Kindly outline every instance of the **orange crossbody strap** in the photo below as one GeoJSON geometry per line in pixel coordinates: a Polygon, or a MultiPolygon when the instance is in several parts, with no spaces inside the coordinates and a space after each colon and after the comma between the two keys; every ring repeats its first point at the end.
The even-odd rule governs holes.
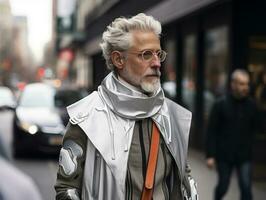
{"type": "Polygon", "coordinates": [[[145,182],[142,193],[142,197],[141,200],[151,200],[152,198],[152,191],[154,183],[155,174],[157,162],[159,146],[160,139],[160,135],[159,130],[154,122],[153,121],[152,135],[150,149],[148,161],[148,164],[146,173],[145,182]]]}

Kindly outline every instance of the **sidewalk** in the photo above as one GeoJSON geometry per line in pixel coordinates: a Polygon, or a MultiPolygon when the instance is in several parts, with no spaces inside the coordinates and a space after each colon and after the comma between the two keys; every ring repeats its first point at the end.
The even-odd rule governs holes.
{"type": "MultiPolygon", "coordinates": [[[[191,150],[190,149],[188,158],[190,166],[192,170],[192,174],[196,181],[197,181],[198,187],[199,196],[199,200],[213,200],[213,194],[214,188],[216,184],[216,171],[214,170],[210,170],[206,167],[205,163],[205,159],[204,155],[200,152],[198,152],[195,150],[191,150]]],[[[225,200],[239,200],[239,190],[235,173],[234,173],[232,177],[231,176],[231,181],[228,192],[227,193],[224,199],[225,200]]],[[[261,183],[253,182],[253,200],[265,200],[266,198],[266,183],[261,183]]]]}

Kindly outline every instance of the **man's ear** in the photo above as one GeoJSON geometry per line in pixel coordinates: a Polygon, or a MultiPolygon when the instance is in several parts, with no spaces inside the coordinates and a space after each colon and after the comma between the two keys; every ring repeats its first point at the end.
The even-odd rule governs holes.
{"type": "Polygon", "coordinates": [[[118,69],[122,69],[124,66],[124,58],[121,52],[117,51],[113,51],[111,54],[111,58],[113,65],[115,65],[118,69]]]}

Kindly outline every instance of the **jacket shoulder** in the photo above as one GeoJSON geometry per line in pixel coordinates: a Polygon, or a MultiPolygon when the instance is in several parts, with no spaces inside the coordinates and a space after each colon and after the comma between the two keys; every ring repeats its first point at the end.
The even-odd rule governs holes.
{"type": "Polygon", "coordinates": [[[94,92],[80,100],[69,106],[67,108],[68,116],[69,114],[71,124],[78,124],[86,119],[87,119],[88,116],[92,109],[102,104],[102,102],[97,91],[94,91],[94,92]]]}
{"type": "Polygon", "coordinates": [[[180,105],[173,101],[168,98],[165,98],[166,103],[168,107],[169,112],[172,113],[178,113],[179,117],[186,118],[192,118],[192,112],[180,105]]]}

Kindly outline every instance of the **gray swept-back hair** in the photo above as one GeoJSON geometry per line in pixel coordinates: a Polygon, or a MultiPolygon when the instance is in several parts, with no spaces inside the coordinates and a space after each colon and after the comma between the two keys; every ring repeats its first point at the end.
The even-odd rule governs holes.
{"type": "Polygon", "coordinates": [[[144,31],[149,31],[153,32],[160,37],[161,31],[161,23],[153,18],[152,16],[148,16],[143,13],[141,13],[129,18],[122,17],[118,18],[117,18],[108,26],[107,27],[106,31],[104,31],[102,37],[102,41],[100,44],[101,50],[102,48],[103,57],[105,58],[107,67],[113,71],[114,67],[111,58],[111,53],[116,50],[119,51],[125,51],[129,49],[131,45],[131,31],[137,30],[144,31]]]}

